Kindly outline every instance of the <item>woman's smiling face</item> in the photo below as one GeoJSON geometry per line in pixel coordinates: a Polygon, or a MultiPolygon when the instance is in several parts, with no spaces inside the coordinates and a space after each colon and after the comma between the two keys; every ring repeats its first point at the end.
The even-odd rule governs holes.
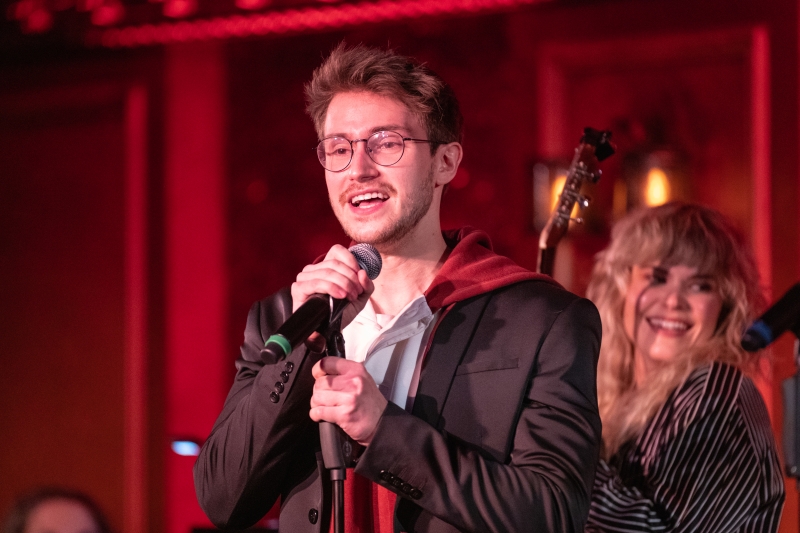
{"type": "Polygon", "coordinates": [[[623,312],[623,322],[626,334],[634,345],[634,358],[636,382],[640,385],[646,382],[649,371],[661,364],[673,361],[677,356],[710,340],[715,331],[723,304],[717,281],[712,275],[699,272],[697,268],[685,265],[663,266],[632,266],[630,282],[626,293],[623,312]]]}

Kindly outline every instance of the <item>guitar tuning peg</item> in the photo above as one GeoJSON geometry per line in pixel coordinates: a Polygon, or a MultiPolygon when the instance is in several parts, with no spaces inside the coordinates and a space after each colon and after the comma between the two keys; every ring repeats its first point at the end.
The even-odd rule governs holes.
{"type": "Polygon", "coordinates": [[[577,201],[581,208],[585,208],[589,206],[591,199],[590,197],[581,195],[577,195],[577,201]]]}
{"type": "Polygon", "coordinates": [[[582,224],[584,223],[584,219],[580,217],[575,218],[571,217],[570,218],[569,220],[578,224],[582,224]]]}

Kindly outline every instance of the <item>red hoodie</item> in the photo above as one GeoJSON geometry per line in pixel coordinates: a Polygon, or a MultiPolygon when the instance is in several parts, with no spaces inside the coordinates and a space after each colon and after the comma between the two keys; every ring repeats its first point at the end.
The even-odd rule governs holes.
{"type": "MultiPolygon", "coordinates": [[[[433,312],[443,308],[435,328],[450,308],[457,302],[506,286],[525,280],[540,280],[559,285],[548,276],[530,271],[516,264],[511,259],[493,253],[488,235],[484,232],[467,226],[458,230],[442,231],[450,253],[441,269],[424,294],[428,305],[433,312]]],[[[396,494],[348,469],[344,490],[345,508],[345,532],[350,533],[393,533],[394,513],[396,494]]]]}

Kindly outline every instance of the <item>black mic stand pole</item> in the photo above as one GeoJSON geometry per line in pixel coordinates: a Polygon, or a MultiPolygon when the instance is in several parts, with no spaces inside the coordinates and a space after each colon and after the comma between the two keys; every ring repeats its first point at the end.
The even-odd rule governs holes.
{"type": "MultiPolygon", "coordinates": [[[[321,447],[324,465],[329,471],[332,484],[332,518],[334,526],[334,533],[344,533],[344,481],[346,477],[346,466],[352,452],[352,445],[348,437],[340,427],[330,422],[320,421],[319,426],[321,447]]],[[[340,316],[330,323],[325,333],[326,341],[326,355],[334,357],[345,357],[344,344],[344,339],[341,333],[341,318],[340,316]]]]}
{"type": "Polygon", "coordinates": [[[794,326],[788,329],[795,335],[794,350],[794,359],[797,370],[794,376],[784,380],[783,384],[784,416],[783,445],[786,473],[787,475],[796,479],[796,488],[800,492],[800,320],[796,320],[794,326]]]}

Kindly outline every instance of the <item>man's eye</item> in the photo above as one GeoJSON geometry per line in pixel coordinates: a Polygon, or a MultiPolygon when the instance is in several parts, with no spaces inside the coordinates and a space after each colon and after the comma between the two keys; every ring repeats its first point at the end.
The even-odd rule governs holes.
{"type": "Polygon", "coordinates": [[[349,153],[349,147],[341,146],[337,147],[334,147],[329,150],[326,150],[326,157],[338,157],[347,156],[349,153]]]}

